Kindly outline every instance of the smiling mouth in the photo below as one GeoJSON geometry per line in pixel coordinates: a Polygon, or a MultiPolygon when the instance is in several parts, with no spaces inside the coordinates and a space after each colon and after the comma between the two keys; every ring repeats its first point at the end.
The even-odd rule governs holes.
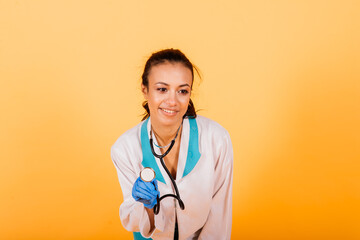
{"type": "Polygon", "coordinates": [[[174,114],[178,112],[174,110],[171,110],[167,109],[159,108],[166,113],[170,114],[174,114]]]}

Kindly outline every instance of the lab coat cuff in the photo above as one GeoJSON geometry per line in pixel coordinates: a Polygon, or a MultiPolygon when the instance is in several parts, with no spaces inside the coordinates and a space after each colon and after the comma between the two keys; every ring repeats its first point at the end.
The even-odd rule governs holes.
{"type": "Polygon", "coordinates": [[[154,233],[161,232],[163,232],[165,228],[165,218],[163,214],[161,213],[164,213],[160,211],[156,216],[155,214],[154,220],[155,224],[155,228],[154,233]]]}
{"type": "Polygon", "coordinates": [[[159,232],[163,232],[165,227],[165,220],[164,216],[160,213],[158,215],[154,215],[154,222],[155,226],[153,230],[151,232],[150,229],[150,224],[149,217],[146,210],[145,209],[142,211],[142,215],[140,219],[140,225],[139,223],[140,228],[140,232],[143,237],[147,238],[151,238],[154,234],[159,232]]]}

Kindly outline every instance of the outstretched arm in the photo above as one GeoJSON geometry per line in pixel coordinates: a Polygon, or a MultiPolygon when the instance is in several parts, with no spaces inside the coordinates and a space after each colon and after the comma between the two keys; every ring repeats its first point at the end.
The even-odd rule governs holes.
{"type": "Polygon", "coordinates": [[[164,218],[160,213],[154,217],[153,210],[145,207],[143,203],[136,201],[132,196],[132,189],[135,182],[138,177],[139,173],[136,173],[132,167],[131,161],[126,157],[124,153],[117,148],[112,147],[111,152],[111,157],[114,164],[116,168],[123,195],[124,202],[120,205],[120,217],[123,227],[129,231],[136,232],[140,232],[142,236],[149,238],[157,231],[163,231],[165,224],[164,218]]]}

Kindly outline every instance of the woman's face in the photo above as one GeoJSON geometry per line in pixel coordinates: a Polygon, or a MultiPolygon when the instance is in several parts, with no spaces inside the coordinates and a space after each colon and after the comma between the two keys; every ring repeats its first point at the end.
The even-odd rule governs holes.
{"type": "Polygon", "coordinates": [[[172,63],[169,62],[165,63],[159,64],[152,67],[148,76],[148,88],[142,84],[142,91],[148,103],[152,123],[157,126],[166,126],[177,127],[181,124],[182,118],[185,114],[187,110],[191,94],[192,78],[191,70],[180,63],[172,63]]]}

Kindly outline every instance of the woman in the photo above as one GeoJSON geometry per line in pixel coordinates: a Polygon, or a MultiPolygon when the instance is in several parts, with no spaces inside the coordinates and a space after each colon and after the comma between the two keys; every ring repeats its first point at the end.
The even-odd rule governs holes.
{"type": "Polygon", "coordinates": [[[123,195],[124,201],[120,207],[120,218],[123,225],[128,231],[134,232],[134,239],[150,238],[155,239],[230,239],[232,219],[232,189],[233,155],[232,145],[228,132],[216,122],[196,114],[194,106],[190,98],[194,77],[194,66],[180,50],[167,49],[152,54],[146,63],[142,78],[142,90],[145,100],[143,105],[146,111],[143,121],[123,134],[112,147],[111,156],[116,168],[123,195]],[[145,182],[139,177],[140,173],[146,166],[152,168],[156,174],[156,178],[150,182],[145,182]],[[169,171],[165,171],[159,156],[154,158],[155,154],[161,155],[168,152],[163,161],[169,171]],[[159,197],[167,194],[181,195],[179,199],[168,197],[160,200],[159,197]],[[171,181],[172,177],[176,184],[171,181]]]}

